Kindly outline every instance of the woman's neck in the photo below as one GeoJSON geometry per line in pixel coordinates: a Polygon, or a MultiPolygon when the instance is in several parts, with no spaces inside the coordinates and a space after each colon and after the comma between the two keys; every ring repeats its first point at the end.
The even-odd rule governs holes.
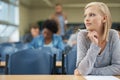
{"type": "Polygon", "coordinates": [[[98,34],[99,35],[98,38],[99,41],[103,41],[104,40],[103,37],[104,33],[101,29],[101,31],[96,31],[98,34]]]}
{"type": "Polygon", "coordinates": [[[99,54],[100,55],[103,51],[105,48],[107,42],[106,41],[103,37],[104,32],[103,34],[103,32],[98,32],[99,37],[98,38],[98,44],[101,48],[101,50],[99,54]]]}
{"type": "Polygon", "coordinates": [[[98,45],[101,47],[106,45],[106,41],[103,37],[104,34],[103,31],[97,31],[98,35],[98,45]]]}

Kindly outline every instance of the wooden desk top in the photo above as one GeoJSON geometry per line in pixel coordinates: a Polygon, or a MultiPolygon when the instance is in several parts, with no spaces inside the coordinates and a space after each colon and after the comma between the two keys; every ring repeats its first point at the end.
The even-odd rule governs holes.
{"type": "Polygon", "coordinates": [[[0,80],[86,80],[81,76],[67,75],[66,75],[0,75],[0,80]]]}
{"type": "Polygon", "coordinates": [[[120,79],[120,76],[114,76],[116,77],[120,79]]]}
{"type": "MultiPolygon", "coordinates": [[[[57,67],[61,67],[62,66],[62,62],[61,61],[57,61],[56,64],[57,67]]],[[[1,61],[3,62],[0,62],[0,66],[5,66],[5,61],[1,61]]]]}

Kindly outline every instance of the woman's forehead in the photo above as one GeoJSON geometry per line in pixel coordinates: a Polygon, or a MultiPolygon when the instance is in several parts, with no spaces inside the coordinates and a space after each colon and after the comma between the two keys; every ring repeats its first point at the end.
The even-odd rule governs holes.
{"type": "Polygon", "coordinates": [[[89,6],[91,7],[87,7],[84,12],[84,14],[89,13],[100,13],[99,8],[96,6],[89,6]]]}
{"type": "Polygon", "coordinates": [[[98,7],[96,6],[90,6],[86,8],[85,11],[89,11],[87,10],[92,11],[94,10],[94,11],[98,10],[98,7]]]}

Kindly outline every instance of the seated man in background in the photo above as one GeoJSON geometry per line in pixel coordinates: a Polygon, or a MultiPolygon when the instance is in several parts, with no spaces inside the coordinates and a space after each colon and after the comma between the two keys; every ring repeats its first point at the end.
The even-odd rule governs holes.
{"type": "MultiPolygon", "coordinates": [[[[58,26],[55,20],[46,20],[43,25],[43,28],[42,35],[40,35],[33,40],[30,44],[30,47],[34,48],[45,47],[51,47],[55,48],[61,52],[64,50],[64,45],[62,39],[59,35],[56,34],[58,30],[58,26]]],[[[59,56],[58,54],[57,56],[59,56]]]]}
{"type": "Polygon", "coordinates": [[[32,41],[33,39],[33,38],[37,37],[40,33],[39,26],[38,24],[32,24],[30,27],[29,33],[25,35],[21,41],[24,43],[28,43],[32,41]]]}
{"type": "Polygon", "coordinates": [[[67,42],[67,45],[71,47],[75,46],[77,43],[77,35],[79,27],[76,26],[74,29],[74,33],[72,34],[71,35],[67,42]]]}

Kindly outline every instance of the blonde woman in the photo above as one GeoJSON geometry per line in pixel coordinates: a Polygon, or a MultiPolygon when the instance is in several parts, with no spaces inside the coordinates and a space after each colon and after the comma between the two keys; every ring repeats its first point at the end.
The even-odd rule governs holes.
{"type": "Polygon", "coordinates": [[[87,30],[82,30],[78,33],[77,42],[77,61],[76,65],[77,67],[74,72],[75,75],[120,75],[120,42],[118,33],[114,30],[110,29],[111,27],[112,22],[111,21],[111,16],[110,12],[108,8],[105,3],[99,2],[92,2],[88,4],[87,4],[85,8],[84,17],[84,22],[87,30]]]}

